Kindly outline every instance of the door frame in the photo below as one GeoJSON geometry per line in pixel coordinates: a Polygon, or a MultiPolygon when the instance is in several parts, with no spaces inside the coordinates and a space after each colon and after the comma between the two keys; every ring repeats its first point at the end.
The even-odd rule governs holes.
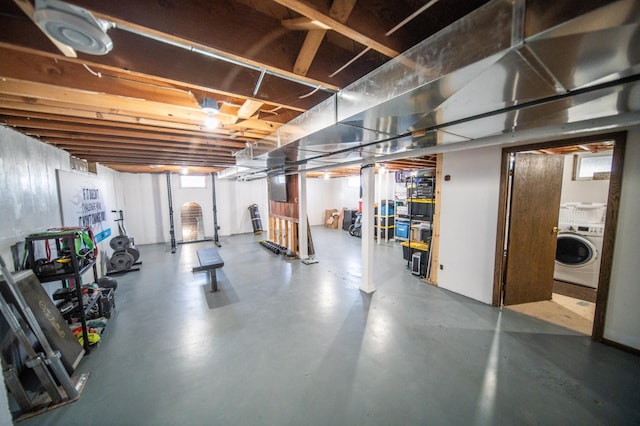
{"type": "Polygon", "coordinates": [[[623,168],[627,131],[587,136],[577,138],[565,139],[534,144],[529,144],[512,147],[507,147],[502,150],[498,217],[494,272],[494,279],[492,305],[498,307],[502,305],[502,291],[504,283],[504,274],[507,258],[507,250],[505,249],[506,225],[509,209],[508,203],[509,165],[509,158],[510,154],[523,151],[544,149],[583,144],[587,144],[604,140],[613,140],[614,144],[611,175],[610,175],[602,253],[594,321],[592,332],[592,341],[603,341],[604,330],[609,292],[615,239],[619,210],[623,168]]]}

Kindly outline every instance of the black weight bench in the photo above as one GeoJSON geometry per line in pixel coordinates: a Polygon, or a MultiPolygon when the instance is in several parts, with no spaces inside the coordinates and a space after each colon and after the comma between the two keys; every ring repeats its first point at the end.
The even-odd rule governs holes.
{"type": "Polygon", "coordinates": [[[200,266],[194,267],[191,272],[196,272],[209,271],[212,292],[216,292],[218,289],[217,283],[216,270],[224,266],[224,262],[220,256],[216,248],[212,247],[208,248],[197,249],[197,254],[200,266]]]}

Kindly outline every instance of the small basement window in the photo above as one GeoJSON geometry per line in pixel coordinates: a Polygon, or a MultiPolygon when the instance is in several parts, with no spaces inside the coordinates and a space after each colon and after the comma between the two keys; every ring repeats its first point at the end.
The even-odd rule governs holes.
{"type": "Polygon", "coordinates": [[[607,180],[610,178],[612,159],[612,153],[605,153],[607,154],[585,155],[574,155],[574,171],[573,180],[607,180]]]}
{"type": "Polygon", "coordinates": [[[204,175],[181,175],[180,178],[181,188],[206,188],[206,180],[204,175]]]}

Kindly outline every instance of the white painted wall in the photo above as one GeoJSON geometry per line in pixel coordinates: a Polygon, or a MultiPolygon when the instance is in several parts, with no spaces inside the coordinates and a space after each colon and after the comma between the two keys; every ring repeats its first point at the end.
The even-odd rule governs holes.
{"type": "Polygon", "coordinates": [[[317,179],[308,178],[306,181],[307,183],[307,213],[310,226],[322,225],[324,218],[324,210],[334,208],[339,209],[340,207],[332,200],[331,191],[331,180],[317,179]]]}
{"type": "Polygon", "coordinates": [[[640,349],[640,271],[639,255],[640,251],[640,128],[636,127],[628,133],[627,139],[619,217],[617,227],[609,295],[605,325],[604,337],[612,341],[621,343],[634,348],[640,349]]]}
{"type": "MultiPolygon", "coordinates": [[[[124,210],[127,230],[135,239],[136,244],[166,243],[170,241],[169,210],[167,179],[166,174],[139,174],[123,173],[124,210]]],[[[268,223],[267,217],[268,211],[267,184],[265,179],[246,182],[216,179],[216,197],[219,231],[219,236],[253,232],[248,206],[258,204],[262,220],[263,229],[267,231],[268,223]]],[[[212,191],[210,174],[206,176],[206,188],[181,188],[179,174],[170,174],[174,217],[175,240],[182,241],[180,209],[187,202],[197,202],[202,208],[204,231],[206,239],[214,236],[212,191]]]]}
{"type": "Polygon", "coordinates": [[[216,180],[217,184],[216,188],[217,192],[218,220],[221,227],[220,235],[229,235],[253,232],[253,228],[248,207],[257,203],[261,219],[263,229],[266,233],[268,230],[268,209],[269,203],[268,198],[267,179],[260,179],[246,182],[225,180],[216,180]]]}
{"type": "MultiPolygon", "coordinates": [[[[309,221],[311,226],[323,224],[324,216],[324,211],[328,209],[336,209],[341,210],[342,208],[357,209],[360,198],[360,190],[359,186],[353,187],[349,187],[349,177],[327,179],[319,178],[307,179],[308,197],[308,211],[309,221]]],[[[385,173],[382,180],[376,174],[376,189],[375,200],[384,199],[393,200],[395,195],[395,175],[392,173],[385,173]]]]}
{"type": "Polygon", "coordinates": [[[442,288],[450,290],[488,304],[492,302],[493,281],[499,192],[501,152],[500,146],[458,152],[444,153],[443,158],[443,175],[451,175],[451,181],[443,181],[440,204],[440,226],[439,261],[444,269],[438,271],[438,285],[442,288]]]}
{"type": "MultiPolygon", "coordinates": [[[[0,126],[0,219],[0,252],[11,270],[13,264],[10,247],[30,234],[65,225],[61,222],[61,217],[56,176],[56,169],[71,171],[68,153],[7,128],[0,126]]],[[[120,180],[118,172],[99,165],[96,175],[106,191],[105,202],[109,211],[118,203],[120,180]]],[[[99,245],[100,252],[110,254],[111,250],[107,240],[99,245]]],[[[111,222],[112,231],[115,223],[111,222]]]]}
{"type": "Polygon", "coordinates": [[[10,269],[13,263],[10,250],[10,246],[24,239],[27,235],[62,225],[59,204],[55,169],[70,170],[70,162],[68,153],[38,141],[0,125],[0,252],[10,269]]]}
{"type": "Polygon", "coordinates": [[[324,220],[324,211],[330,209],[335,209],[340,210],[344,208],[356,209],[358,207],[359,195],[359,187],[352,188],[348,186],[348,178],[332,178],[327,180],[320,178],[309,178],[307,181],[307,198],[309,222],[311,226],[318,225],[322,225],[324,220]]]}
{"type": "Polygon", "coordinates": [[[573,155],[565,155],[564,160],[563,179],[561,197],[561,203],[575,202],[592,203],[606,203],[608,198],[609,180],[572,180],[573,166],[573,155]]]}
{"type": "MultiPolygon", "coordinates": [[[[169,230],[169,220],[166,176],[162,174],[144,174],[122,173],[121,176],[123,184],[123,201],[117,206],[116,210],[122,209],[128,234],[133,237],[136,245],[159,243],[170,241],[169,230]]],[[[179,211],[174,202],[174,213],[179,211]]]]}

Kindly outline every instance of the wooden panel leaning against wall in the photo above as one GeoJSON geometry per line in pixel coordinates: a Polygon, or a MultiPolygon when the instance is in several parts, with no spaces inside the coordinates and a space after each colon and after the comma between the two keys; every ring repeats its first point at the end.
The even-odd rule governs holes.
{"type": "Polygon", "coordinates": [[[299,197],[298,175],[286,176],[287,202],[269,201],[269,240],[285,248],[297,256],[299,256],[298,236],[299,232],[298,228],[299,216],[299,205],[298,201],[299,197]]]}

